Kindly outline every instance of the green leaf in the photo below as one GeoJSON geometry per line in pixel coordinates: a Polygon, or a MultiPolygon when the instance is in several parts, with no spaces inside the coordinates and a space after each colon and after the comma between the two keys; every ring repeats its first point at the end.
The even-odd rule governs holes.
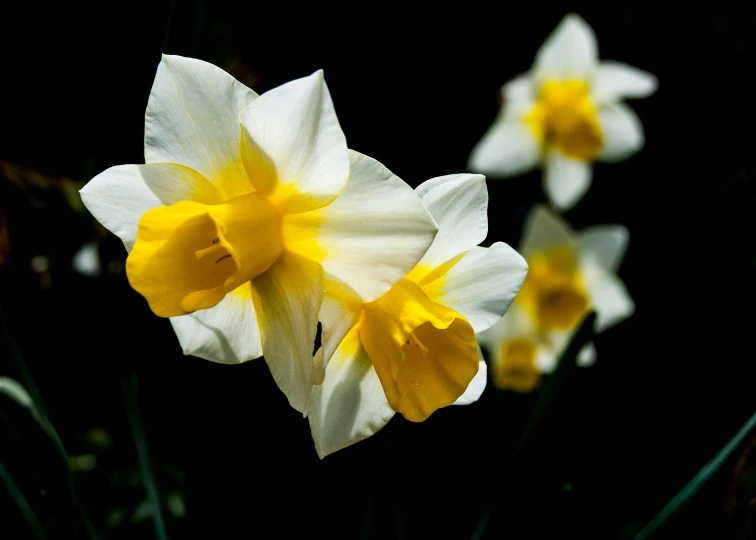
{"type": "Polygon", "coordinates": [[[650,522],[635,536],[635,540],[644,540],[653,534],[672,516],[691,499],[728,458],[753,430],[756,425],[756,414],[755,412],[738,432],[682,489],[661,511],[654,519],[650,522]]]}

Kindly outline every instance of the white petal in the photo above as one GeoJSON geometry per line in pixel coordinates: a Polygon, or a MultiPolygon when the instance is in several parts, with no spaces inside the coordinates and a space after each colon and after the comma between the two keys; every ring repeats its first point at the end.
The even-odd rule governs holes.
{"type": "Polygon", "coordinates": [[[557,150],[552,150],[548,155],[545,162],[544,187],[549,199],[556,208],[563,211],[568,209],[575,205],[588,189],[592,178],[592,169],[591,165],[583,161],[573,159],[568,157],[557,150]]]}
{"type": "Polygon", "coordinates": [[[627,228],[621,225],[593,226],[581,231],[578,237],[578,248],[581,260],[580,266],[590,267],[594,265],[607,272],[616,272],[624,256],[629,239],[629,232],[627,228]]]}
{"type": "Polygon", "coordinates": [[[587,79],[598,66],[598,52],[595,34],[590,27],[582,18],[575,14],[569,14],[564,18],[544,43],[537,53],[534,68],[537,77],[542,80],[587,79]]]}
{"type": "Polygon", "coordinates": [[[293,253],[285,252],[277,262],[262,274],[253,280],[252,295],[263,347],[263,354],[275,381],[287,397],[292,407],[306,414],[309,404],[313,382],[313,351],[317,328],[318,312],[323,298],[323,273],[320,265],[293,253]]]}
{"type": "Polygon", "coordinates": [[[192,200],[208,204],[216,204],[222,200],[218,191],[199,173],[188,167],[171,163],[156,163],[145,165],[126,165],[113,167],[101,173],[88,182],[80,191],[82,200],[87,208],[101,224],[120,238],[129,252],[135,242],[138,222],[146,211],[159,206],[173,204],[182,200],[192,200]]]}
{"type": "Polygon", "coordinates": [[[644,98],[653,94],[658,86],[658,79],[652,74],[620,62],[604,61],[599,66],[593,78],[591,89],[592,101],[596,104],[604,104],[626,98],[644,98]]]}
{"type": "Polygon", "coordinates": [[[641,149],[645,141],[643,129],[639,119],[632,109],[623,104],[616,103],[603,106],[598,111],[598,117],[602,132],[604,143],[599,157],[601,161],[614,162],[624,160],[641,149]]]}
{"type": "Polygon", "coordinates": [[[227,364],[237,364],[260,357],[263,353],[258,324],[251,295],[250,284],[246,283],[225,296],[221,302],[212,308],[196,311],[192,314],[169,318],[173,326],[184,353],[215,362],[227,364]]]}
{"type": "Polygon", "coordinates": [[[534,323],[525,310],[516,302],[508,310],[502,318],[497,321],[488,329],[476,335],[478,342],[491,353],[495,356],[499,351],[499,347],[505,342],[513,339],[522,337],[535,339],[535,327],[534,323]]]}
{"type": "Polygon", "coordinates": [[[241,115],[244,143],[242,150],[245,166],[252,182],[286,213],[297,213],[322,207],[334,200],[342,190],[349,176],[349,157],[345,137],[340,127],[322,71],[317,71],[313,75],[287,83],[266,93],[252,103],[241,115]],[[272,164],[276,175],[270,175],[267,169],[272,164]],[[266,173],[260,176],[261,161],[266,173]]]}
{"type": "Polygon", "coordinates": [[[488,369],[481,352],[480,347],[478,347],[479,367],[478,371],[474,377],[470,382],[466,390],[452,405],[467,405],[475,402],[479,399],[486,387],[487,381],[487,373],[488,369]]]}
{"type": "Polygon", "coordinates": [[[415,281],[419,283],[424,275],[446,262],[476,246],[486,238],[488,229],[488,220],[487,216],[488,196],[485,179],[482,175],[462,174],[444,176],[442,182],[437,179],[428,180],[438,184],[424,193],[421,200],[438,226],[438,232],[432,244],[419,263],[413,274],[415,281]]]}
{"type": "Polygon", "coordinates": [[[601,332],[632,315],[635,308],[634,304],[621,280],[615,276],[607,273],[603,273],[586,280],[586,285],[592,308],[596,309],[597,315],[595,327],[597,332],[601,332]]]}
{"type": "Polygon", "coordinates": [[[574,238],[572,231],[566,222],[543,206],[537,205],[530,212],[525,223],[519,251],[525,258],[529,258],[532,254],[568,244],[572,242],[574,238]]]}
{"type": "Polygon", "coordinates": [[[387,400],[379,379],[371,362],[359,340],[358,332],[354,330],[348,334],[326,369],[326,376],[322,385],[314,387],[309,416],[312,435],[320,458],[364,439],[374,434],[390,420],[394,413],[387,400]]]}
{"type": "Polygon", "coordinates": [[[577,365],[581,367],[590,367],[595,363],[597,354],[595,347],[593,343],[585,344],[578,354],[577,359],[577,365]]]}
{"type": "Polygon", "coordinates": [[[557,355],[557,351],[554,347],[539,343],[536,350],[535,365],[542,373],[551,373],[556,369],[562,350],[557,355]]]}
{"type": "Polygon", "coordinates": [[[326,276],[328,289],[332,287],[332,281],[347,286],[363,301],[370,302],[380,297],[411,270],[427,250],[436,233],[436,225],[420,199],[408,185],[375,160],[356,152],[350,152],[352,162],[349,182],[336,200],[329,205],[314,211],[284,217],[284,243],[288,249],[322,263],[326,276]]]}
{"type": "Polygon", "coordinates": [[[357,322],[361,313],[362,301],[348,286],[335,280],[326,278],[326,288],[319,314],[319,321],[321,325],[321,345],[322,363],[325,368],[339,345],[347,334],[357,322]]]}
{"type": "Polygon", "coordinates": [[[145,127],[145,158],[147,163],[168,162],[183,164],[196,170],[217,186],[226,199],[250,192],[251,188],[241,160],[239,113],[256,99],[257,94],[214,65],[199,60],[177,56],[163,55],[152,89],[147,107],[145,127]]]}
{"type": "Polygon", "coordinates": [[[473,171],[495,177],[510,177],[526,172],[536,166],[541,156],[541,148],[533,132],[524,121],[517,119],[506,120],[499,118],[493,124],[471,152],[469,160],[469,167],[473,171]]]}
{"type": "Polygon", "coordinates": [[[484,331],[501,318],[516,296],[526,276],[528,267],[524,259],[511,247],[501,242],[497,242],[488,248],[474,247],[469,251],[447,272],[433,281],[421,287],[431,300],[454,310],[463,315],[472,326],[476,333],[484,331]]]}
{"type": "Polygon", "coordinates": [[[502,116],[507,119],[516,118],[521,118],[530,111],[535,104],[537,93],[536,85],[537,81],[534,81],[530,74],[524,74],[517,77],[503,86],[500,91],[503,104],[502,116]]]}

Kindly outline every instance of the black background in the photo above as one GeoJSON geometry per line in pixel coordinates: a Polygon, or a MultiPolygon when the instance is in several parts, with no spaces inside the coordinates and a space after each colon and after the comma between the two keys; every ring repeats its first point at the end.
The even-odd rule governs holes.
{"type": "MultiPolygon", "coordinates": [[[[62,205],[55,194],[35,194],[3,182],[0,203],[10,238],[10,257],[0,272],[0,306],[68,454],[89,452],[82,434],[95,427],[107,430],[113,443],[98,456],[98,468],[74,476],[81,501],[102,538],[153,537],[150,520],[109,527],[105,517],[116,507],[131,508],[144,497],[141,485],[114,480],[137,465],[122,393],[123,381],[138,375],[141,410],[159,487],[180,490],[188,511],[183,518],[166,517],[170,537],[236,538],[312,535],[351,538],[470,538],[483,516],[488,516],[483,538],[561,536],[625,538],[640,530],[755,411],[752,335],[756,329],[754,141],[754,13],[617,8],[608,13],[574,7],[596,31],[601,58],[625,62],[658,75],[661,84],[654,97],[630,102],[646,128],[646,148],[625,163],[596,166],[591,191],[566,217],[576,229],[595,224],[623,223],[632,235],[620,273],[637,305],[636,315],[597,338],[597,365],[572,374],[513,473],[509,460],[537,396],[503,393],[490,386],[476,405],[439,411],[423,424],[411,424],[398,415],[378,435],[319,461],[305,420],[288,405],[262,360],[226,367],[182,355],[168,321],[155,317],[121,274],[86,279],[70,270],[70,259],[82,243],[98,235],[93,219],[62,205]],[[49,257],[51,285],[43,287],[28,261],[39,254],[49,257]]],[[[468,153],[496,116],[499,86],[528,69],[539,46],[567,11],[536,4],[530,9],[467,2],[445,8],[324,5],[304,11],[293,5],[271,12],[254,3],[132,1],[117,7],[102,4],[24,3],[0,8],[3,29],[0,38],[0,157],[48,174],[86,180],[112,165],[143,162],[144,111],[161,51],[200,58],[224,67],[259,93],[322,68],[350,147],[376,158],[413,186],[435,176],[465,171],[468,153]]],[[[24,490],[52,539],[72,537],[71,510],[53,488],[38,494],[38,483],[51,482],[53,465],[33,439],[23,435],[0,445],[0,459],[24,490]]],[[[732,460],[659,536],[744,537],[745,519],[728,519],[723,507],[732,474],[732,460]]],[[[501,240],[516,246],[524,217],[533,203],[544,201],[538,171],[508,181],[489,180],[489,243],[501,240]]],[[[0,514],[9,531],[24,524],[11,499],[0,488],[0,514]]],[[[123,260],[126,254],[117,238],[99,233],[102,261],[123,260]]],[[[4,338],[0,374],[23,380],[4,338]]]]}

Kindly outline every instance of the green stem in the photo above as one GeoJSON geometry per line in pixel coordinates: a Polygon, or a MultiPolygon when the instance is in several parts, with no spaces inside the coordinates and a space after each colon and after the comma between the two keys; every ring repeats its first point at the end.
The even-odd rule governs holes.
{"type": "Polygon", "coordinates": [[[168,540],[161,508],[158,491],[150,461],[146,438],[138,403],[138,380],[134,372],[130,377],[123,376],[122,382],[126,405],[126,409],[135,444],[143,483],[147,492],[148,499],[152,508],[152,514],[156,535],[159,540],[168,540]]]}
{"type": "Polygon", "coordinates": [[[698,473],[661,511],[656,517],[643,528],[639,534],[635,536],[635,540],[643,540],[649,537],[675,513],[690,500],[730,456],[756,426],[756,413],[754,413],[741,429],[698,473]]]}
{"type": "Polygon", "coordinates": [[[0,461],[0,477],[24,516],[29,527],[37,539],[45,539],[46,535],[39,521],[35,515],[28,502],[2,463],[0,461]]]}

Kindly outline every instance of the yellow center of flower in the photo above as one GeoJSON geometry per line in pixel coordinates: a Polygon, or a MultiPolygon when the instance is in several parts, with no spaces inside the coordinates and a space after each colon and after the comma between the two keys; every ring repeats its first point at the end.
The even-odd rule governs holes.
{"type": "Polygon", "coordinates": [[[541,373],[535,364],[536,354],[536,344],[531,340],[524,338],[517,338],[501,344],[498,361],[493,364],[493,381],[495,386],[502,389],[524,392],[528,392],[537,387],[540,381],[541,373]]]}
{"type": "Polygon", "coordinates": [[[140,219],[136,241],[126,263],[127,276],[133,288],[146,298],[153,312],[162,317],[178,316],[214,306],[229,292],[264,272],[276,261],[283,249],[280,212],[259,193],[250,193],[229,200],[222,204],[208,205],[187,201],[148,210],[140,219]]]}
{"type": "Polygon", "coordinates": [[[549,81],[542,84],[533,109],[526,115],[525,120],[546,152],[555,147],[569,157],[585,161],[593,161],[599,154],[603,145],[603,138],[595,108],[590,99],[588,85],[581,81],[549,81]]]}
{"type": "Polygon", "coordinates": [[[479,364],[474,331],[465,318],[453,310],[432,301],[418,285],[407,279],[403,279],[377,301],[364,305],[358,329],[360,340],[374,366],[388,400],[393,409],[403,414],[408,420],[418,422],[424,420],[437,409],[451,404],[461,396],[478,370],[479,364]]]}
{"type": "Polygon", "coordinates": [[[527,259],[529,267],[528,274],[517,298],[535,321],[539,331],[568,330],[578,324],[589,307],[589,300],[572,251],[568,246],[534,254],[527,259]]]}

